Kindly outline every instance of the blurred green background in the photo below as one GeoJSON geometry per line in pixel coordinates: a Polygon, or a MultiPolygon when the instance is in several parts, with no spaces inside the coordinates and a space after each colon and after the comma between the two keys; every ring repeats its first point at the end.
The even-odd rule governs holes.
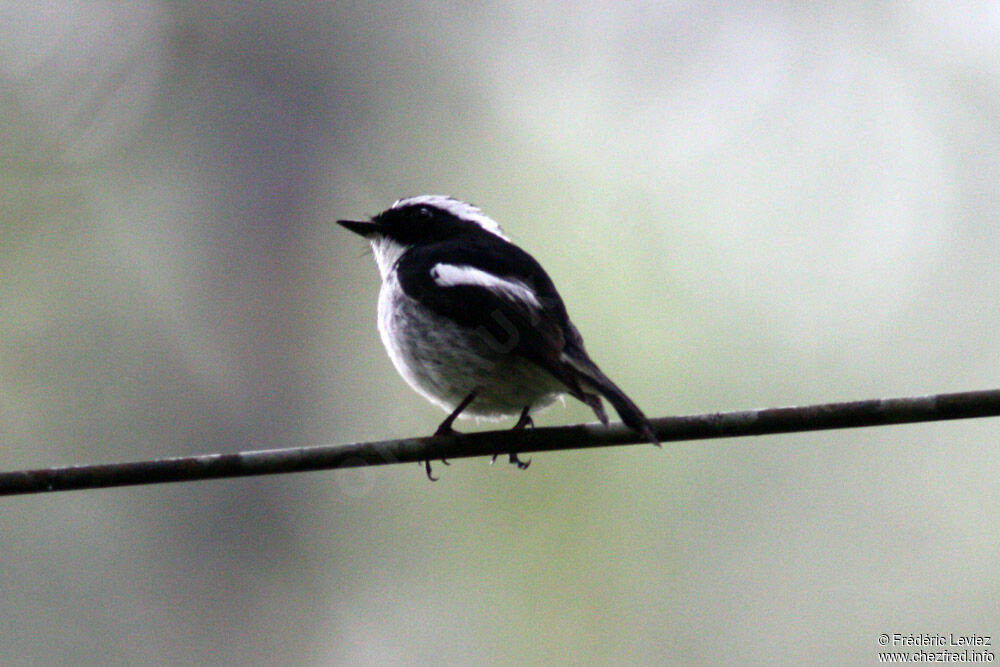
{"type": "MultiPolygon", "coordinates": [[[[2,470],[379,439],[430,433],[444,416],[397,377],[374,330],[378,275],[363,243],[331,222],[376,213],[404,194],[444,193],[477,203],[549,269],[595,359],[652,416],[986,388],[1000,385],[1000,223],[1000,13],[996,2],[715,3],[179,2],[77,0],[29,2],[0,2],[0,465],[2,470]]],[[[975,421],[535,455],[527,473],[481,459],[458,460],[430,485],[418,465],[0,499],[0,664],[199,664],[572,663],[759,664],[776,662],[875,663],[880,633],[1000,634],[1000,420],[975,421]]],[[[541,425],[594,419],[572,400],[540,416],[541,425]]]]}

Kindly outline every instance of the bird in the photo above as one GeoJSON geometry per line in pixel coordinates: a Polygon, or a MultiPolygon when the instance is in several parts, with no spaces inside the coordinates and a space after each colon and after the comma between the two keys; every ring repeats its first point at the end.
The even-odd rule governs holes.
{"type": "MultiPolygon", "coordinates": [[[[592,360],[551,278],[532,256],[509,240],[498,224],[477,206],[445,195],[422,195],[398,199],[389,208],[365,220],[337,220],[339,225],[369,241],[381,279],[376,318],[380,337],[396,370],[414,390],[448,413],[434,435],[454,434],[453,423],[459,416],[493,420],[517,416],[515,430],[534,425],[531,415],[568,394],[590,407],[602,425],[610,423],[601,400],[602,395],[616,410],[624,423],[652,444],[660,445],[653,425],[641,410],[592,360]]],[[[508,451],[509,461],[524,470],[531,463],[508,451]]],[[[430,460],[424,462],[427,477],[434,481],[430,460]]]]}

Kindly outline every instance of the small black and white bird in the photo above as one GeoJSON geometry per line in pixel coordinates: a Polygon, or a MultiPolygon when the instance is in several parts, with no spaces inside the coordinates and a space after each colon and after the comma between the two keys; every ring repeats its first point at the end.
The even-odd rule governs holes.
{"type": "MultiPolygon", "coordinates": [[[[655,445],[659,445],[654,429],[642,410],[592,362],[555,286],[538,261],[506,238],[498,224],[475,206],[446,196],[428,195],[401,199],[368,221],[338,220],[339,224],[369,240],[382,280],[378,304],[378,330],[395,368],[412,388],[449,413],[434,435],[452,433],[452,423],[459,415],[491,419],[520,415],[514,429],[532,424],[531,415],[567,393],[588,405],[604,425],[609,423],[600,398],[602,394],[615,408],[625,423],[655,445]]],[[[510,461],[522,469],[529,465],[511,452],[510,461]]],[[[429,460],[424,467],[433,480],[429,460]]]]}

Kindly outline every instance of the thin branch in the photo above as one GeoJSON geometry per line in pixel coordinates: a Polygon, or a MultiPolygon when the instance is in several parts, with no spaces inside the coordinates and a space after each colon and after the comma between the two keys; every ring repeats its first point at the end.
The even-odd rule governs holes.
{"type": "MultiPolygon", "coordinates": [[[[215,454],[122,463],[60,467],[0,473],[0,495],[9,495],[286,473],[492,455],[637,444],[637,434],[620,423],[605,427],[593,423],[570,426],[497,431],[349,444],[215,454]]],[[[1000,416],[1000,389],[981,391],[743,411],[662,418],[651,421],[661,442],[744,436],[1000,416]]]]}

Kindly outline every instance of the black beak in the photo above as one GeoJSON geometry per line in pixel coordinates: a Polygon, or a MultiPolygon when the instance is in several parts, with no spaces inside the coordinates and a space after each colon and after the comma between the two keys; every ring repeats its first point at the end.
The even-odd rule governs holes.
{"type": "Polygon", "coordinates": [[[337,220],[337,223],[349,230],[361,236],[369,239],[376,235],[379,231],[379,226],[375,223],[367,221],[337,220]]]}

